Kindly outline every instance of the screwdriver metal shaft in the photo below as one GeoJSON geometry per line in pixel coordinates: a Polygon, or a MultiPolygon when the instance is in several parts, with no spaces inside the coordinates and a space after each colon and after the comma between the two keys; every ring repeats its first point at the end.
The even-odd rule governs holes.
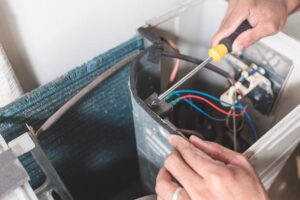
{"type": "Polygon", "coordinates": [[[182,78],[167,90],[165,92],[158,96],[158,100],[160,101],[166,97],[181,85],[194,75],[200,70],[204,67],[210,62],[213,60],[211,59],[213,58],[209,57],[208,58],[201,63],[201,64],[196,67],[190,72],[182,78]]]}

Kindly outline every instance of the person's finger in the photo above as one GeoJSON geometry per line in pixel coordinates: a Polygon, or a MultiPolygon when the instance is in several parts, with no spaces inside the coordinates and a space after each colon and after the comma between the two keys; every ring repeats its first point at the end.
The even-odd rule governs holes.
{"type": "Polygon", "coordinates": [[[231,4],[229,3],[225,14],[221,23],[222,24],[228,19],[228,15],[229,17],[231,13],[235,6],[235,4],[231,4]]]}
{"type": "Polygon", "coordinates": [[[236,52],[248,47],[253,44],[257,41],[264,37],[274,34],[279,31],[279,27],[270,23],[260,23],[255,27],[244,32],[237,37],[233,44],[233,52],[236,52]]]}
{"type": "Polygon", "coordinates": [[[214,36],[212,40],[212,47],[216,46],[222,39],[227,37],[231,35],[238,27],[243,21],[247,19],[248,15],[248,12],[246,12],[243,10],[241,10],[233,9],[231,12],[225,19],[221,25],[220,28],[214,36]]]}
{"type": "Polygon", "coordinates": [[[206,174],[216,170],[219,166],[220,162],[214,160],[209,156],[205,153],[196,148],[196,147],[189,142],[185,140],[181,137],[176,135],[173,135],[169,137],[169,141],[172,146],[177,150],[188,165],[196,172],[201,176],[205,176],[206,174]]]}
{"type": "Polygon", "coordinates": [[[235,1],[237,0],[231,0],[228,2],[228,6],[225,14],[221,23],[222,25],[226,20],[227,22],[228,18],[234,10],[238,6],[238,2],[235,1]]]}
{"type": "Polygon", "coordinates": [[[180,156],[177,152],[172,152],[167,158],[165,162],[165,167],[172,176],[182,185],[191,196],[196,193],[197,193],[197,188],[199,187],[203,188],[203,180],[201,176],[200,176],[189,167],[180,156]],[[196,188],[194,187],[197,186],[196,188]]]}
{"type": "MultiPolygon", "coordinates": [[[[156,182],[156,191],[158,195],[161,199],[165,199],[167,200],[172,199],[173,196],[178,187],[180,187],[179,185],[172,181],[172,178],[168,171],[163,166],[159,172],[156,182]]],[[[187,193],[184,189],[181,189],[178,200],[190,200],[190,198],[187,193]]]]}
{"type": "Polygon", "coordinates": [[[204,158],[211,159],[207,154],[194,147],[190,142],[182,138],[181,136],[177,135],[171,135],[168,139],[170,144],[180,153],[186,154],[186,158],[193,159],[199,156],[204,158]],[[191,155],[191,157],[188,153],[194,154],[195,152],[196,154],[195,156],[191,155]],[[194,149],[194,152],[190,152],[193,151],[194,149]],[[186,151],[188,152],[185,152],[186,151]]]}
{"type": "Polygon", "coordinates": [[[247,163],[248,166],[248,160],[242,155],[238,153],[224,147],[216,143],[202,140],[200,138],[193,136],[190,137],[190,142],[198,148],[212,157],[213,159],[221,161],[227,164],[231,164],[240,166],[242,165],[243,166],[247,163]]]}

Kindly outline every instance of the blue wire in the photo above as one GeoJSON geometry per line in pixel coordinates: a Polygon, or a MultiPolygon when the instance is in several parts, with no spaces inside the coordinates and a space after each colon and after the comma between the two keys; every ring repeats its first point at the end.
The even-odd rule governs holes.
{"type": "MultiPolygon", "coordinates": [[[[193,108],[200,113],[209,118],[213,120],[221,122],[221,121],[225,121],[230,117],[222,118],[217,118],[210,115],[203,110],[201,108],[197,106],[189,100],[187,99],[182,99],[187,103],[193,108]]],[[[180,94],[179,94],[175,92],[174,95],[178,96],[179,98],[180,96],[180,94]]]]}
{"type": "MultiPolygon", "coordinates": [[[[248,121],[251,127],[253,136],[255,141],[259,140],[258,139],[258,134],[254,124],[249,114],[247,114],[249,113],[245,111],[244,114],[248,121]]],[[[238,100],[238,104],[243,107],[242,103],[239,101],[238,100]]]]}
{"type": "Polygon", "coordinates": [[[230,107],[235,106],[235,108],[242,109],[244,108],[239,105],[234,105],[224,101],[220,100],[220,99],[213,96],[204,92],[199,91],[195,90],[176,90],[166,97],[166,100],[170,99],[171,97],[177,93],[188,93],[200,95],[204,96],[213,100],[220,103],[230,106],[230,107]]]}
{"type": "MultiPolygon", "coordinates": [[[[255,69],[251,71],[248,76],[249,77],[253,75],[257,72],[259,73],[260,72],[256,69],[255,69]]],[[[246,78],[243,78],[241,81],[241,82],[246,80],[246,78]]]]}
{"type": "MultiPolygon", "coordinates": [[[[204,96],[213,100],[217,102],[225,104],[229,106],[234,106],[234,105],[231,104],[223,101],[213,96],[203,92],[194,90],[179,90],[175,91],[165,98],[168,99],[175,95],[179,97],[180,97],[180,93],[190,93],[204,96]]],[[[228,119],[228,117],[220,119],[221,118],[216,118],[210,115],[197,106],[193,103],[187,99],[185,99],[183,100],[196,110],[207,117],[213,120],[218,121],[224,121],[228,119]]],[[[259,140],[258,139],[258,134],[256,130],[255,126],[249,114],[245,111],[244,113],[251,127],[253,136],[255,141],[259,140]]],[[[238,99],[238,105],[235,105],[236,108],[243,110],[244,110],[244,107],[240,101],[238,99]]],[[[175,104],[179,102],[178,100],[175,104]]]]}
{"type": "Polygon", "coordinates": [[[253,75],[257,72],[259,71],[256,69],[255,69],[251,71],[248,76],[252,76],[253,75]]]}
{"type": "Polygon", "coordinates": [[[258,139],[258,135],[256,129],[250,116],[246,111],[245,113],[244,113],[251,127],[254,139],[256,142],[258,139]]]}

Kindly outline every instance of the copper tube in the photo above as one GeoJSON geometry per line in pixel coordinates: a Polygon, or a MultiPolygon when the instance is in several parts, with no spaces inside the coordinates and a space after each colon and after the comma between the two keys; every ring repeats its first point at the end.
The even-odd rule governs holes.
{"type": "MultiPolygon", "coordinates": [[[[181,61],[180,59],[176,59],[175,63],[169,78],[169,82],[168,84],[170,85],[174,82],[176,78],[180,67],[181,61]]],[[[180,53],[180,52],[176,44],[170,39],[166,37],[161,36],[162,41],[163,41],[169,45],[175,52],[180,53]]]]}

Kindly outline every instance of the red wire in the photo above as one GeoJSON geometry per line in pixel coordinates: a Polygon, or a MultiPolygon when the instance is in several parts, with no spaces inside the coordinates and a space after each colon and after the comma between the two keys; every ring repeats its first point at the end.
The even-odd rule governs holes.
{"type": "Polygon", "coordinates": [[[206,103],[221,113],[226,115],[229,116],[239,117],[242,116],[242,115],[244,111],[240,114],[233,114],[229,111],[226,111],[221,108],[220,108],[216,105],[208,100],[200,96],[194,95],[187,95],[179,97],[179,99],[183,99],[188,98],[196,99],[202,101],[206,103]]]}

